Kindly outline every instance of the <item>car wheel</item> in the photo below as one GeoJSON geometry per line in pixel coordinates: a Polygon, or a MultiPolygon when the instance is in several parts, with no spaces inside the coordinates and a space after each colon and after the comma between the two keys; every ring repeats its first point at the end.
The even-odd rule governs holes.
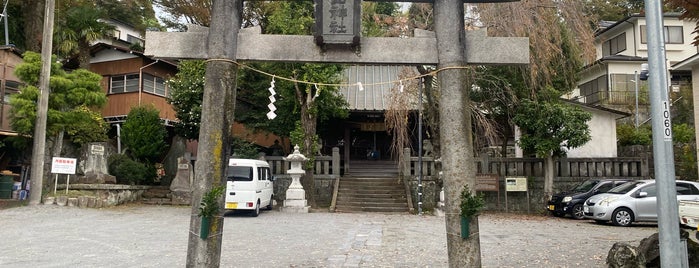
{"type": "Polygon", "coordinates": [[[582,204],[577,204],[573,206],[571,213],[572,218],[579,220],[581,220],[585,218],[582,204]]]}
{"type": "Polygon", "coordinates": [[[252,212],[251,216],[253,217],[257,217],[260,213],[260,204],[259,199],[256,204],[255,208],[252,212]]]}
{"type": "Polygon", "coordinates": [[[269,203],[266,208],[268,210],[272,210],[273,208],[273,204],[274,202],[273,195],[270,199],[269,203]]]}
{"type": "Polygon", "coordinates": [[[616,210],[615,210],[612,215],[612,221],[614,225],[621,226],[628,226],[632,223],[633,219],[633,214],[629,209],[625,208],[620,208],[616,210]]]}

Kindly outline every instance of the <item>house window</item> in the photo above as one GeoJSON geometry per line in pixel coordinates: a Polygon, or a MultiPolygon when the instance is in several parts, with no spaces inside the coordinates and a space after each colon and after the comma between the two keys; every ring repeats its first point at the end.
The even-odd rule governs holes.
{"type": "Polygon", "coordinates": [[[152,93],[157,95],[164,96],[166,95],[166,90],[165,81],[163,78],[154,76],[146,73],[144,73],[143,76],[143,91],[146,92],[152,93]]]}
{"type": "Polygon", "coordinates": [[[121,31],[119,30],[114,30],[113,36],[114,38],[119,40],[121,35],[121,31]]]}
{"type": "Polygon", "coordinates": [[[8,80],[6,80],[5,83],[5,89],[3,98],[3,102],[9,104],[10,98],[11,95],[16,94],[19,92],[19,86],[21,85],[20,82],[8,80]]]}
{"type": "MultiPolygon", "coordinates": [[[[670,44],[683,44],[683,26],[664,26],[663,29],[664,39],[665,43],[670,44]]],[[[641,43],[646,44],[647,42],[647,30],[645,25],[642,25],[640,35],[641,33],[641,43]]]]}
{"type": "Polygon", "coordinates": [[[623,33],[603,43],[602,48],[602,50],[603,56],[616,55],[616,54],[626,50],[626,35],[627,34],[623,33]]]}
{"type": "Polygon", "coordinates": [[[605,98],[603,94],[607,91],[607,77],[608,76],[604,75],[583,84],[579,85],[580,91],[580,96],[584,97],[584,102],[590,104],[598,103],[601,99],[605,98]]]}
{"type": "Polygon", "coordinates": [[[127,39],[126,41],[132,44],[138,44],[142,46],[143,45],[143,41],[142,39],[132,35],[127,34],[127,39]]]}
{"type": "Polygon", "coordinates": [[[110,79],[110,94],[119,93],[134,92],[138,92],[139,82],[139,74],[128,74],[126,75],[112,76],[110,79]]]}
{"type": "Polygon", "coordinates": [[[611,74],[611,91],[635,91],[635,85],[634,74],[611,74]]]}

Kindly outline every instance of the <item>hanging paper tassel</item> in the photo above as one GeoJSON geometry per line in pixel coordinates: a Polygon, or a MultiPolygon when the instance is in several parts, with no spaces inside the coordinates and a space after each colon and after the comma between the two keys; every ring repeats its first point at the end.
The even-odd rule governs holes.
{"type": "Polygon", "coordinates": [[[319,89],[317,84],[314,84],[316,92],[315,93],[315,97],[318,97],[320,94],[320,89],[319,89]]]}
{"type": "Polygon", "coordinates": [[[358,89],[359,91],[363,91],[364,89],[361,82],[357,82],[358,89]]]}
{"type": "Polygon", "coordinates": [[[267,113],[267,118],[270,120],[275,119],[277,115],[275,114],[276,108],[277,107],[273,104],[276,102],[276,98],[274,96],[276,93],[274,87],[275,89],[275,83],[274,76],[273,76],[268,89],[271,95],[269,97],[270,102],[268,105],[270,112],[267,113]]]}
{"type": "Polygon", "coordinates": [[[401,79],[400,81],[399,79],[400,84],[399,82],[399,91],[402,93],[404,90],[404,86],[401,79]]]}
{"type": "Polygon", "coordinates": [[[268,89],[270,93],[270,94],[274,95],[276,94],[275,89],[275,83],[274,76],[273,76],[271,81],[270,86],[268,89]]]}

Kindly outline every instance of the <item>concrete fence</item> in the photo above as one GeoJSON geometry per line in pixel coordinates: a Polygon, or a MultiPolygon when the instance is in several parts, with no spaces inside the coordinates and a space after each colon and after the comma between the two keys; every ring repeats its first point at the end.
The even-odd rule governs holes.
{"type": "MultiPolygon", "coordinates": [[[[493,188],[483,192],[486,198],[488,210],[501,210],[529,212],[543,211],[544,206],[542,198],[543,194],[544,158],[492,158],[488,156],[475,158],[477,174],[487,174],[497,177],[498,182],[496,192],[493,188]],[[524,192],[506,192],[505,181],[507,177],[527,177],[528,183],[529,200],[524,192]]],[[[647,158],[639,157],[618,157],[614,158],[556,158],[554,172],[554,191],[566,190],[587,179],[594,178],[619,178],[642,179],[649,178],[649,164],[647,158]]],[[[417,196],[418,176],[422,174],[422,206],[424,211],[432,211],[437,205],[442,185],[442,180],[447,178],[439,178],[438,170],[439,162],[432,157],[419,157],[411,154],[411,150],[406,148],[403,152],[403,162],[398,163],[401,179],[411,191],[413,207],[417,207],[417,196]]],[[[315,191],[319,205],[323,206],[331,204],[334,181],[341,178],[341,160],[339,149],[334,147],[331,156],[316,156],[313,165],[316,188],[315,191]]],[[[270,163],[274,176],[278,179],[275,183],[275,195],[279,198],[284,198],[285,191],[291,181],[290,176],[285,173],[291,165],[280,156],[266,156],[265,160],[270,163]]]]}

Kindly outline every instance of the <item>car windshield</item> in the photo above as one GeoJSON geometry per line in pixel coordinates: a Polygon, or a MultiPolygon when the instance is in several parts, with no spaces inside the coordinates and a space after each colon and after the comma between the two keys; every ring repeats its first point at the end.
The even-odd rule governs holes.
{"type": "Polygon", "coordinates": [[[639,181],[631,181],[633,182],[629,182],[625,183],[613,188],[609,191],[606,193],[619,194],[625,194],[632,190],[638,185],[643,183],[645,182],[639,181]]]}
{"type": "Polygon", "coordinates": [[[230,181],[252,181],[253,175],[253,171],[252,167],[242,166],[229,166],[227,170],[227,180],[230,181]]]}
{"type": "Polygon", "coordinates": [[[572,189],[571,188],[571,192],[587,192],[593,188],[593,187],[599,183],[599,181],[597,180],[587,180],[585,181],[584,181],[572,189]]]}

